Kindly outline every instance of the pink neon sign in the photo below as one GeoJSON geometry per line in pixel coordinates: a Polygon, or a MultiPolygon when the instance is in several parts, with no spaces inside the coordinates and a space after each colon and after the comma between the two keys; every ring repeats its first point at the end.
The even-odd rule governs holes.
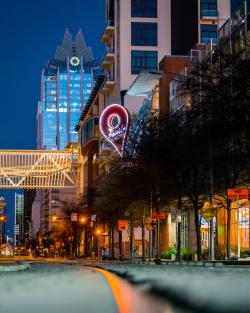
{"type": "Polygon", "coordinates": [[[125,108],[118,104],[114,104],[107,107],[102,113],[100,119],[100,128],[101,132],[106,139],[112,144],[121,157],[124,152],[124,147],[126,140],[129,127],[130,118],[129,113],[125,108]]]}

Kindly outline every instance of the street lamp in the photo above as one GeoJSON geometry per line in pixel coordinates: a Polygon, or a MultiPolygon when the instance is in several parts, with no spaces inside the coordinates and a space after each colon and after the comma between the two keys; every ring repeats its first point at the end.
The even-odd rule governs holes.
{"type": "Polygon", "coordinates": [[[99,229],[96,230],[97,239],[98,249],[98,253],[97,257],[99,258],[100,254],[100,238],[101,230],[99,229]]]}
{"type": "Polygon", "coordinates": [[[86,218],[85,217],[81,217],[80,219],[80,223],[82,223],[82,224],[86,222],[86,218]]]}
{"type": "Polygon", "coordinates": [[[52,216],[51,220],[53,221],[51,222],[56,222],[57,220],[57,216],[52,216]]]}
{"type": "Polygon", "coordinates": [[[6,217],[3,215],[1,215],[0,218],[0,226],[1,230],[0,237],[0,256],[2,253],[2,244],[3,230],[3,224],[6,220],[6,217]]]}

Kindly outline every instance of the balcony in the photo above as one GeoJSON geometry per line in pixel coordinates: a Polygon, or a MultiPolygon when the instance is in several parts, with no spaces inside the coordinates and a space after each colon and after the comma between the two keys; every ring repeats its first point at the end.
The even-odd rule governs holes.
{"type": "Polygon", "coordinates": [[[116,83],[115,81],[115,77],[111,75],[107,75],[105,79],[102,87],[102,92],[105,94],[109,94],[113,89],[116,83]]]}
{"type": "Polygon", "coordinates": [[[102,42],[106,43],[110,41],[111,40],[113,35],[114,35],[115,30],[114,21],[112,20],[108,20],[105,25],[104,31],[102,35],[102,42]]]}
{"type": "Polygon", "coordinates": [[[201,10],[201,19],[210,20],[212,19],[213,20],[218,18],[218,11],[216,10],[201,10]]]}
{"type": "Polygon", "coordinates": [[[115,58],[115,55],[114,48],[107,48],[105,52],[105,54],[102,60],[102,67],[105,68],[109,68],[112,64],[115,58]]]}

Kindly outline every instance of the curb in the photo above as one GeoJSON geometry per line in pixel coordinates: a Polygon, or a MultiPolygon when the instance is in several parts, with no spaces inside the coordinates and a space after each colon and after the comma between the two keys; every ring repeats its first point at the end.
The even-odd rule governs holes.
{"type": "Polygon", "coordinates": [[[13,272],[29,270],[31,267],[29,263],[26,263],[24,264],[11,265],[5,266],[0,266],[0,272],[13,272]]]}

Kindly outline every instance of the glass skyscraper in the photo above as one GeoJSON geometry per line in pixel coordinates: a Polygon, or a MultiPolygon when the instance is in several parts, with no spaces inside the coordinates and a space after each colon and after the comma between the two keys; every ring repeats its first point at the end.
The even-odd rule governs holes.
{"type": "Polygon", "coordinates": [[[37,117],[38,126],[37,143],[38,149],[55,150],[59,150],[64,149],[69,142],[78,142],[77,133],[74,129],[79,119],[81,111],[89,98],[95,77],[98,72],[99,68],[93,56],[91,48],[87,47],[81,29],[77,34],[74,41],[70,32],[66,29],[62,45],[58,46],[54,58],[49,60],[42,72],[41,85],[41,97],[38,106],[38,113],[37,117]]]}

